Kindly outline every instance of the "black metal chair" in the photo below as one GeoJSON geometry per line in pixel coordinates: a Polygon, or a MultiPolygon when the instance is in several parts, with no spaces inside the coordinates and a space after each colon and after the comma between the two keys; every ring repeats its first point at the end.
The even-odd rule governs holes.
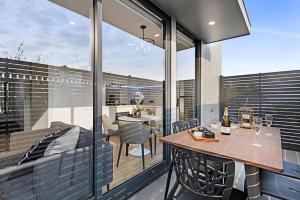
{"type": "Polygon", "coordinates": [[[261,194],[265,194],[282,199],[293,200],[299,200],[300,198],[300,166],[296,164],[284,161],[283,165],[284,169],[285,170],[281,173],[276,173],[265,170],[260,170],[261,194]]]}
{"type": "Polygon", "coordinates": [[[172,125],[173,130],[173,134],[184,131],[189,129],[190,125],[190,123],[186,121],[175,121],[177,122],[173,122],[172,125]]]}
{"type": "Polygon", "coordinates": [[[189,127],[192,128],[200,126],[200,123],[198,118],[190,118],[186,120],[189,124],[189,127]]]}
{"type": "Polygon", "coordinates": [[[150,146],[151,157],[153,157],[152,148],[151,127],[145,127],[143,123],[138,121],[136,122],[120,121],[119,119],[118,124],[119,126],[120,144],[119,150],[117,163],[116,167],[118,167],[121,154],[123,145],[125,142],[126,146],[126,156],[128,156],[128,152],[129,144],[141,144],[142,151],[142,155],[143,169],[145,169],[144,152],[144,143],[148,140],[149,140],[150,146]]]}
{"type": "Polygon", "coordinates": [[[226,159],[212,156],[198,152],[196,152],[181,148],[176,146],[172,146],[173,165],[174,165],[176,176],[176,181],[167,199],[169,200],[174,199],[174,195],[179,185],[181,186],[181,190],[179,192],[176,196],[176,200],[182,199],[186,199],[191,200],[195,199],[214,200],[222,200],[233,199],[232,197],[239,199],[246,199],[247,196],[241,191],[238,195],[236,190],[232,194],[233,188],[234,177],[235,169],[235,163],[231,160],[226,159]]]}
{"type": "MultiPolygon", "coordinates": [[[[186,121],[177,121],[172,123],[173,134],[187,130],[190,128],[190,123],[186,121]]],[[[171,164],[169,166],[167,181],[165,192],[164,199],[166,200],[167,198],[167,196],[169,188],[169,184],[170,182],[173,169],[173,162],[171,159],[171,164]]]]}

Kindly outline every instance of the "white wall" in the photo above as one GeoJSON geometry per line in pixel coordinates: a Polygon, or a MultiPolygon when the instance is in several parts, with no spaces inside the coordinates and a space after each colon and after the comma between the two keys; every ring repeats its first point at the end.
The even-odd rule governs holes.
{"type": "Polygon", "coordinates": [[[217,43],[207,44],[202,43],[201,64],[201,124],[205,124],[219,121],[219,110],[220,78],[222,66],[222,47],[221,42],[215,42],[217,43]]]}

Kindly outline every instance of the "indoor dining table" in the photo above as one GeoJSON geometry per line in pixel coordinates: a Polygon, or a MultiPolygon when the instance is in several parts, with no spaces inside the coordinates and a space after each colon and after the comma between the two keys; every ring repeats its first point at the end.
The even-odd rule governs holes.
{"type": "MultiPolygon", "coordinates": [[[[118,118],[118,120],[131,122],[135,122],[139,121],[142,122],[159,121],[160,119],[160,117],[159,116],[151,115],[143,115],[139,117],[122,116],[118,118]]],[[[129,153],[130,155],[137,156],[142,156],[142,151],[141,146],[139,143],[138,147],[132,149],[129,153]]],[[[145,148],[144,151],[144,155],[146,155],[150,154],[150,150],[145,148]]]]}
{"type": "Polygon", "coordinates": [[[222,135],[220,132],[220,128],[205,126],[217,135],[216,136],[219,140],[218,142],[208,141],[203,141],[195,140],[189,132],[189,130],[160,138],[160,141],[169,144],[178,146],[187,149],[219,157],[231,159],[245,164],[245,168],[247,189],[249,199],[260,199],[261,196],[260,189],[259,170],[260,168],[275,172],[283,172],[283,166],[282,151],[280,129],[271,127],[269,131],[266,127],[263,127],[261,132],[257,139],[257,142],[263,146],[259,147],[253,145],[256,141],[254,130],[249,129],[239,128],[232,129],[231,135],[222,135]],[[266,134],[271,132],[271,135],[266,134]]]}

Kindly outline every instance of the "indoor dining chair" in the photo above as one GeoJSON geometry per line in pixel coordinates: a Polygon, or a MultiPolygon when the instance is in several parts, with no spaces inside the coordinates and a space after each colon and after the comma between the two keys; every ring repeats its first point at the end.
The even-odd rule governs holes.
{"type": "Polygon", "coordinates": [[[111,136],[114,136],[119,135],[118,126],[117,124],[113,124],[113,122],[107,115],[103,115],[102,118],[103,134],[105,137],[105,139],[108,143],[109,141],[111,136]]]}
{"type": "Polygon", "coordinates": [[[118,123],[119,128],[120,144],[119,150],[117,164],[117,168],[119,165],[120,157],[121,155],[123,144],[126,144],[126,156],[128,156],[128,150],[129,144],[140,144],[142,149],[142,157],[143,169],[145,169],[144,152],[144,145],[147,140],[149,140],[150,146],[151,157],[153,156],[152,151],[151,127],[148,127],[144,126],[143,122],[138,122],[140,121],[133,122],[123,121],[119,120],[118,123]]]}

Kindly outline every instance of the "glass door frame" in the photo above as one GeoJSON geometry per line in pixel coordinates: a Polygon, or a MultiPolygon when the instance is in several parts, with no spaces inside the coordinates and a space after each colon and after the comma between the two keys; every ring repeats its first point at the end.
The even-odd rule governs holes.
{"type": "MultiPolygon", "coordinates": [[[[134,193],[141,189],[146,185],[150,183],[167,171],[170,161],[170,149],[168,145],[163,144],[163,160],[159,163],[153,166],[129,180],[114,188],[108,192],[102,194],[101,188],[98,181],[101,180],[101,171],[102,163],[100,154],[102,150],[99,141],[102,135],[102,87],[103,83],[102,78],[102,8],[103,4],[102,0],[94,0],[91,6],[92,26],[92,50],[91,63],[93,71],[93,101],[94,145],[94,196],[90,199],[126,199],[134,193]]],[[[155,15],[162,19],[163,22],[164,32],[165,62],[165,73],[163,113],[163,119],[164,135],[169,135],[171,132],[171,97],[170,93],[171,89],[171,75],[170,77],[171,67],[171,18],[150,2],[145,0],[139,0],[134,2],[150,14],[155,15]]]]}
{"type": "MultiPolygon", "coordinates": [[[[91,64],[93,71],[93,107],[94,139],[94,190],[94,195],[91,199],[125,199],[156,179],[166,172],[171,161],[171,150],[169,145],[163,144],[163,160],[159,163],[153,166],[129,180],[125,182],[108,192],[103,194],[99,185],[99,180],[101,180],[101,169],[102,165],[100,157],[101,147],[98,142],[102,135],[102,8],[103,4],[102,0],[92,0],[90,11],[91,11],[92,34],[91,49],[91,64]]],[[[196,85],[195,89],[196,101],[196,117],[201,120],[201,47],[202,42],[195,37],[169,16],[152,3],[147,0],[134,0],[132,1],[144,9],[150,14],[155,15],[162,19],[164,29],[163,40],[164,38],[165,58],[165,73],[163,113],[163,121],[164,135],[170,135],[172,131],[171,125],[172,121],[172,103],[171,99],[174,85],[174,77],[172,77],[172,70],[176,70],[176,65],[173,64],[174,58],[174,49],[176,53],[176,46],[172,45],[172,41],[176,40],[176,34],[177,30],[184,34],[194,41],[195,45],[195,77],[196,85]]],[[[176,79],[175,81],[175,88],[176,86],[176,79]]]]}
{"type": "Polygon", "coordinates": [[[176,25],[176,30],[188,38],[192,41],[193,41],[195,50],[195,117],[199,119],[199,120],[201,124],[201,54],[202,42],[197,39],[194,35],[184,28],[178,23],[176,25]]]}

